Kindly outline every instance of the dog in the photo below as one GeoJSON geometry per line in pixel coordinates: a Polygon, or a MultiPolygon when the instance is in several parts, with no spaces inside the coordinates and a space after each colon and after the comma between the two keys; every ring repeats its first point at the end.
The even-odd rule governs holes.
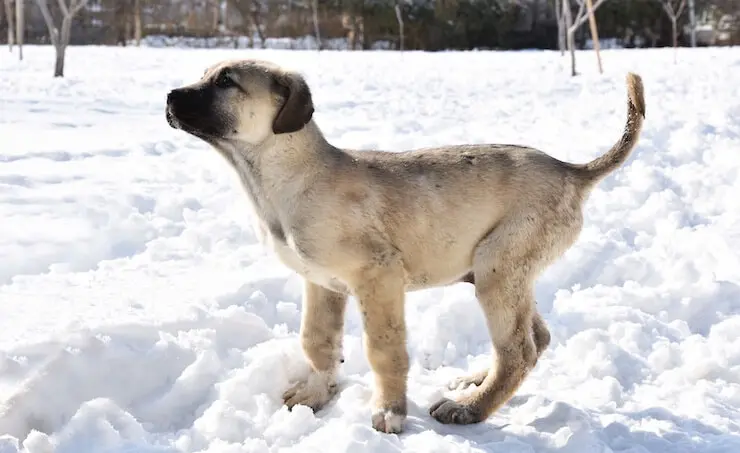
{"type": "Polygon", "coordinates": [[[583,225],[582,206],[594,186],[624,163],[638,142],[645,114],[644,88],[640,75],[627,73],[627,120],[621,137],[605,154],[586,164],[567,163],[530,147],[504,144],[458,145],[393,152],[341,149],[330,144],[313,118],[314,106],[311,90],[302,74],[261,59],[226,60],[207,68],[200,80],[167,93],[166,116],[169,125],[201,140],[217,150],[237,173],[256,216],[253,224],[261,242],[303,279],[303,304],[300,331],[301,346],[311,369],[308,378],[287,389],[282,398],[289,409],[300,404],[319,411],[337,392],[337,374],[342,355],[343,320],[348,296],[355,296],[363,321],[363,342],[374,379],[371,424],[383,433],[402,433],[407,413],[407,375],[409,368],[404,310],[405,292],[463,282],[471,283],[483,312],[497,359],[488,369],[456,380],[455,384],[478,386],[471,394],[454,400],[443,398],[428,409],[431,417],[444,424],[470,424],[483,421],[510,399],[550,343],[550,333],[536,307],[533,284],[540,273],[575,243],[583,225]]]}

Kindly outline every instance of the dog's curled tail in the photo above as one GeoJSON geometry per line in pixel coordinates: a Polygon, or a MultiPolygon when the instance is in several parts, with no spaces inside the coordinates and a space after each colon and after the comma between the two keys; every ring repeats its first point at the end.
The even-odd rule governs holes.
{"type": "Polygon", "coordinates": [[[627,73],[628,109],[627,121],[622,135],[609,151],[590,162],[576,166],[583,182],[590,187],[594,185],[625,162],[637,143],[642,128],[645,112],[644,88],[641,77],[633,73],[627,73]]]}

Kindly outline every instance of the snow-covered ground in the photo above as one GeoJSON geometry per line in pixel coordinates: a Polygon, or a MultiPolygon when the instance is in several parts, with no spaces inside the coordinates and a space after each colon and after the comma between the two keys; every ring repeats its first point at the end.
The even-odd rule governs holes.
{"type": "Polygon", "coordinates": [[[610,50],[602,53],[606,74],[598,75],[592,53],[579,53],[580,78],[569,78],[567,58],[555,52],[406,53],[106,48],[69,48],[65,79],[52,79],[52,48],[26,46],[24,62],[0,48],[0,320],[0,452],[64,453],[161,452],[606,452],[740,452],[740,51],[736,49],[682,49],[676,65],[671,50],[610,50]],[[644,76],[648,115],[640,145],[626,165],[596,188],[586,207],[585,227],[578,243],[537,282],[538,304],[553,334],[552,345],[512,401],[485,423],[462,427],[437,424],[426,412],[452,378],[490,364],[490,344],[472,286],[464,284],[408,294],[407,310],[412,366],[409,377],[410,414],[403,435],[381,435],[370,427],[371,374],[362,350],[360,320],[354,303],[348,311],[340,394],[317,415],[302,406],[290,412],[281,403],[281,392],[308,372],[297,340],[301,307],[300,281],[254,241],[244,193],[226,162],[204,144],[167,126],[164,113],[165,92],[199,77],[207,65],[226,57],[265,57],[301,70],[313,88],[317,122],[336,145],[391,150],[459,142],[510,142],[537,146],[562,159],[584,162],[604,152],[620,135],[626,112],[624,76],[629,69],[644,76]]]}

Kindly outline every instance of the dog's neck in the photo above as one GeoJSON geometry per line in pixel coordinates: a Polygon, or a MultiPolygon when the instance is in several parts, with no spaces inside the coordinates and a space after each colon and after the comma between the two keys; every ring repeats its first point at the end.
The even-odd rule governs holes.
{"type": "Polygon", "coordinates": [[[235,141],[219,144],[215,146],[236,171],[255,209],[257,215],[272,229],[273,225],[289,223],[293,212],[282,212],[281,209],[297,206],[301,195],[312,182],[309,178],[330,170],[327,161],[337,158],[332,154],[342,152],[329,144],[320,129],[312,120],[300,130],[293,133],[273,135],[257,145],[235,141]]]}
{"type": "Polygon", "coordinates": [[[260,156],[260,158],[271,165],[278,162],[285,164],[298,161],[304,162],[308,160],[314,161],[322,158],[322,152],[331,147],[320,129],[312,119],[303,128],[296,132],[280,134],[271,136],[260,144],[251,146],[251,154],[260,156]]]}
{"type": "MultiPolygon", "coordinates": [[[[277,184],[285,186],[307,174],[314,174],[323,166],[325,160],[331,158],[331,153],[335,151],[334,147],[330,145],[315,122],[311,120],[303,128],[296,132],[272,135],[258,144],[236,143],[232,150],[233,164],[249,167],[260,176],[263,184],[277,184]]],[[[275,191],[282,191],[276,187],[275,191]]]]}

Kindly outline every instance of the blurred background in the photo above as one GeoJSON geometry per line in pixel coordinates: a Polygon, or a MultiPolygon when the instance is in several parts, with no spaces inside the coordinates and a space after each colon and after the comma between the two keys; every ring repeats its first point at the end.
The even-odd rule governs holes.
{"type": "MultiPolygon", "coordinates": [[[[72,18],[69,44],[75,45],[160,46],[245,47],[303,49],[309,48],[362,50],[373,49],[439,50],[488,49],[567,49],[569,30],[574,49],[592,48],[586,0],[88,0],[72,18]]],[[[601,48],[638,48],[672,46],[740,45],[740,0],[593,0],[592,4],[601,48]]],[[[18,40],[14,29],[19,5],[23,10],[22,39],[28,44],[50,44],[50,33],[39,5],[46,4],[55,23],[59,23],[70,0],[0,0],[0,42],[4,44],[18,40]]]]}

